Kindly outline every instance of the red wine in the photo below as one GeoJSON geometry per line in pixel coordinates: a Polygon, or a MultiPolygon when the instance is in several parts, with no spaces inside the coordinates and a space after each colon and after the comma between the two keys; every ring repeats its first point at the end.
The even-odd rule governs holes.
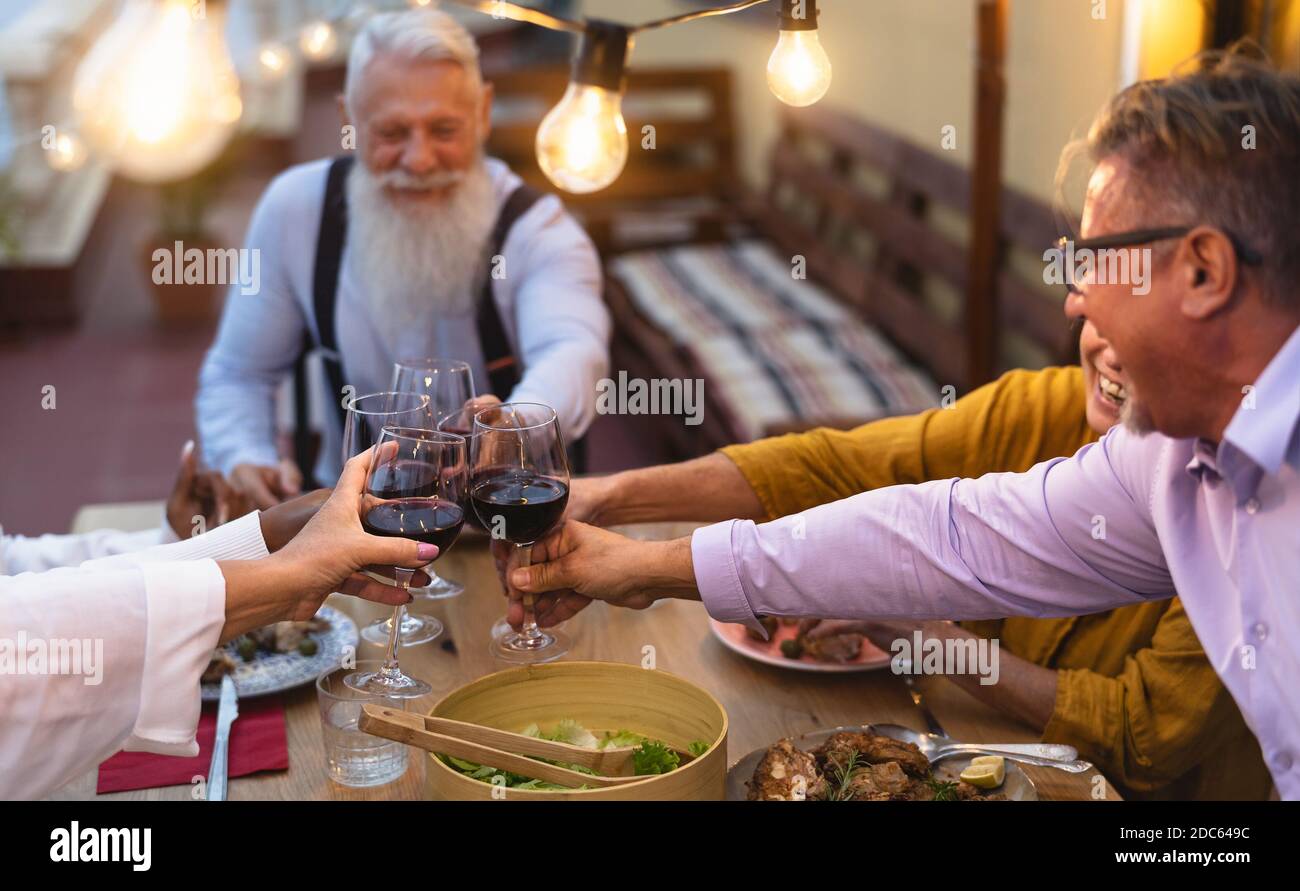
{"type": "Polygon", "coordinates": [[[527,544],[537,541],[553,529],[563,516],[569,493],[568,484],[556,479],[518,470],[490,476],[475,483],[471,491],[471,500],[481,522],[490,533],[498,528],[493,519],[498,516],[504,518],[504,527],[501,531],[505,540],[518,544],[527,544]]]}
{"type": "Polygon", "coordinates": [[[438,468],[426,462],[404,459],[398,459],[382,464],[376,468],[369,485],[369,489],[376,497],[386,500],[405,498],[432,498],[438,494],[438,468]]]}
{"type": "Polygon", "coordinates": [[[365,515],[361,523],[366,532],[375,535],[408,538],[419,542],[435,544],[438,548],[440,556],[454,543],[464,523],[464,511],[460,506],[452,502],[434,498],[406,498],[375,505],[365,515]]]}

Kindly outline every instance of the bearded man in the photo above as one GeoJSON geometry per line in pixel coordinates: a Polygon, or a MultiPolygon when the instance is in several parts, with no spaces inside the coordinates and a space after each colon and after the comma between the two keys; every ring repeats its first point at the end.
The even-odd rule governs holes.
{"type": "Polygon", "coordinates": [[[308,342],[321,351],[326,379],[324,433],[314,474],[325,482],[339,473],[343,392],[361,394],[390,390],[395,360],[433,356],[469,362],[479,394],[553,405],[567,438],[577,439],[595,416],[596,382],[607,374],[610,320],[602,299],[600,263],[591,241],[556,198],[529,190],[504,163],[484,156],[494,93],[481,78],[475,40],[449,16],[420,9],[373,16],[352,46],[341,104],[346,133],[355,127],[356,155],[310,162],[285,171],[269,186],[253,216],[246,247],[261,252],[262,284],[256,295],[231,291],[217,338],[200,373],[197,414],[206,460],[255,506],[263,509],[297,493],[303,482],[295,465],[279,456],[275,440],[275,392],[308,342]]]}

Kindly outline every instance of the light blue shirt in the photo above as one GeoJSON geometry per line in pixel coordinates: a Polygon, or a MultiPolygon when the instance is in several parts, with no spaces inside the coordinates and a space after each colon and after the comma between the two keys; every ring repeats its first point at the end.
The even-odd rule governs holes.
{"type": "Polygon", "coordinates": [[[1131,433],[1120,426],[1069,458],[1054,459],[1023,472],[878,489],[763,525],[736,520],[699,529],[691,542],[697,583],[708,612],[719,621],[743,622],[757,629],[756,615],[843,618],[993,618],[1011,615],[1058,616],[1098,612],[1139,601],[1180,596],[1205,652],[1255,734],[1281,795],[1300,800],[1300,332],[1298,328],[1267,366],[1232,419],[1220,443],[1131,433]]]}
{"type": "MultiPolygon", "coordinates": [[[[198,429],[207,463],[227,474],[238,464],[277,464],[275,394],[297,359],[308,324],[315,333],[312,284],[316,243],[329,159],[299,165],[278,176],[267,189],[253,215],[245,247],[260,250],[260,290],[246,295],[238,285],[230,290],[217,338],[201,369],[196,405],[198,429]]],[[[590,239],[553,195],[539,200],[512,228],[502,250],[508,276],[493,280],[493,294],[509,339],[524,368],[521,380],[511,394],[494,394],[505,400],[541,402],[554,407],[566,437],[571,441],[586,431],[595,414],[597,382],[608,373],[609,314],[603,301],[600,262],[590,239]]],[[[346,382],[359,395],[391,389],[394,356],[371,318],[367,294],[344,247],[336,310],[336,327],[346,382]]],[[[487,392],[487,377],[473,312],[462,316],[431,313],[426,327],[404,333],[401,354],[462,360],[470,363],[478,393],[487,392]]],[[[321,379],[313,398],[327,407],[319,419],[324,428],[316,476],[322,483],[336,478],[340,468],[341,431],[334,405],[340,398],[321,379]]],[[[489,158],[486,163],[499,207],[521,181],[502,162],[489,158]]]]}

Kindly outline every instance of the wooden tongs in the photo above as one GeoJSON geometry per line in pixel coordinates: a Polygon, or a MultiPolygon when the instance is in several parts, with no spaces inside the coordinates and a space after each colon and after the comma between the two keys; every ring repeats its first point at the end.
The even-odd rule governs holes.
{"type": "MultiPolygon", "coordinates": [[[[456,720],[412,713],[373,704],[363,704],[358,726],[361,731],[426,750],[570,788],[616,786],[646,778],[632,775],[634,746],[614,746],[595,750],[456,720]],[[538,758],[578,765],[596,771],[594,776],[537,760],[538,758]]],[[[689,753],[676,750],[683,764],[693,758],[689,753]]]]}

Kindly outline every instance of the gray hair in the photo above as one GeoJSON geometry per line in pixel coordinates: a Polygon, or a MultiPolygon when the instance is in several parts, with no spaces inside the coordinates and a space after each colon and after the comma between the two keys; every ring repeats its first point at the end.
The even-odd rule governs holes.
{"type": "Polygon", "coordinates": [[[460,64],[470,76],[477,91],[481,90],[482,82],[477,44],[471,34],[449,15],[432,8],[415,8],[407,10],[383,13],[372,16],[354,40],[349,56],[345,87],[345,100],[350,113],[354,113],[356,96],[367,66],[376,55],[390,54],[404,60],[448,60],[460,64]]]}
{"type": "Polygon", "coordinates": [[[1059,186],[1072,155],[1085,148],[1095,162],[1112,155],[1125,159],[1136,171],[1133,207],[1146,209],[1138,225],[1211,224],[1236,235],[1266,259],[1257,275],[1267,299],[1300,310],[1295,284],[1300,277],[1300,89],[1300,76],[1275,69],[1247,43],[1219,52],[1204,53],[1192,60],[1191,67],[1163,79],[1140,82],[1114,96],[1092,125],[1087,140],[1066,150],[1058,176],[1059,186]]]}

